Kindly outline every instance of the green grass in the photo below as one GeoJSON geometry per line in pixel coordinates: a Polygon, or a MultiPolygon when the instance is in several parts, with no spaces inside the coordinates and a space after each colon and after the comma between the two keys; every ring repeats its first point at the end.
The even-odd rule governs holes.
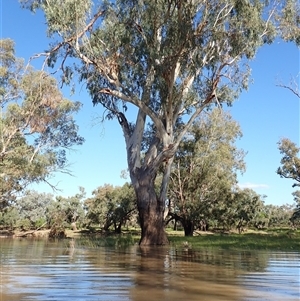
{"type": "Polygon", "coordinates": [[[279,234],[273,234],[247,233],[239,235],[240,234],[229,234],[225,235],[219,234],[204,235],[191,237],[177,236],[169,236],[170,243],[175,246],[182,246],[186,241],[193,249],[202,248],[234,249],[239,250],[244,249],[261,250],[300,251],[300,233],[295,231],[296,232],[283,232],[279,234]]]}
{"type": "MultiPolygon", "coordinates": [[[[177,231],[167,230],[167,234],[171,245],[180,248],[185,245],[189,246],[193,249],[210,248],[240,250],[267,250],[290,251],[296,251],[300,252],[300,231],[294,231],[287,229],[275,229],[272,231],[264,232],[255,231],[251,231],[241,234],[232,233],[228,234],[217,233],[209,234],[201,233],[201,235],[196,234],[192,237],[185,237],[182,231],[177,231]]],[[[114,234],[106,236],[91,236],[87,235],[76,238],[76,245],[78,246],[91,248],[104,247],[124,248],[138,243],[140,237],[139,231],[133,231],[126,232],[120,235],[114,234]]]]}

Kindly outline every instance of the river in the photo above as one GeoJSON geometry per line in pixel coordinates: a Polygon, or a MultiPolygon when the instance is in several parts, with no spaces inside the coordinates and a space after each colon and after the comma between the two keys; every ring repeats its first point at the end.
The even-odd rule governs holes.
{"type": "Polygon", "coordinates": [[[122,249],[113,247],[85,248],[75,245],[70,247],[69,240],[20,239],[2,238],[0,242],[0,301],[69,301],[101,300],[110,301],[174,301],[178,300],[185,301],[199,300],[204,301],[232,300],[245,301],[263,301],[268,300],[277,301],[300,301],[300,269],[299,265],[300,252],[248,251],[236,251],[213,249],[187,250],[183,247],[177,249],[173,247],[140,248],[136,245],[122,249]]]}

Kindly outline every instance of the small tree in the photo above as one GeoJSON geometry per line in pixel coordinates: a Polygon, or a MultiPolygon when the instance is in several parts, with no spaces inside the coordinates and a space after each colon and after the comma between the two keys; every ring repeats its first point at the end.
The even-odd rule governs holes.
{"type": "Polygon", "coordinates": [[[129,222],[132,217],[136,215],[136,196],[133,187],[129,183],[125,183],[122,187],[117,187],[115,192],[116,204],[113,214],[113,221],[116,234],[117,233],[121,233],[121,228],[123,225],[124,227],[127,222],[129,222]]]}
{"type": "Polygon", "coordinates": [[[84,203],[86,212],[86,220],[87,226],[94,224],[98,224],[102,229],[106,231],[112,224],[111,216],[112,212],[111,207],[113,206],[112,203],[114,187],[110,184],[106,184],[99,187],[92,192],[93,197],[86,199],[84,203]]]}
{"type": "Polygon", "coordinates": [[[85,201],[85,205],[87,212],[87,219],[89,220],[89,224],[96,223],[100,224],[103,230],[107,231],[109,227],[114,226],[115,233],[121,233],[121,228],[126,222],[130,220],[131,214],[132,216],[136,209],[136,197],[133,188],[130,184],[126,183],[121,187],[116,187],[107,184],[103,186],[97,188],[93,193],[94,197],[90,198],[85,201]]]}
{"type": "Polygon", "coordinates": [[[240,234],[244,228],[248,226],[249,224],[253,224],[257,215],[261,211],[263,204],[261,196],[257,194],[254,190],[247,188],[235,191],[233,198],[234,199],[232,207],[233,211],[231,227],[233,225],[235,225],[240,234]]]}

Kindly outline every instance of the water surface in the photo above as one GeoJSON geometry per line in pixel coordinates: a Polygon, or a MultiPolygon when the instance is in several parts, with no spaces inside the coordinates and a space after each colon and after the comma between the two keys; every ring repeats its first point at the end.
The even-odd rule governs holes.
{"type": "Polygon", "coordinates": [[[167,247],[142,249],[137,246],[122,249],[105,247],[94,249],[78,247],[75,241],[75,248],[70,248],[68,240],[57,241],[26,239],[7,239],[0,239],[0,301],[19,301],[28,300],[49,301],[75,300],[139,301],[158,300],[162,301],[191,300],[211,301],[222,300],[256,301],[271,300],[299,301],[300,297],[299,289],[300,285],[299,265],[300,253],[257,251],[234,251],[211,249],[205,249],[193,251],[182,248],[167,247]]]}

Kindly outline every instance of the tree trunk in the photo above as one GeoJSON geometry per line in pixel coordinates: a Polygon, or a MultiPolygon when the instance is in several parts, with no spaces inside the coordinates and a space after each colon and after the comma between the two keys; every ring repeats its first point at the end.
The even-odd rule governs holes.
{"type": "Polygon", "coordinates": [[[120,234],[121,234],[122,221],[121,223],[120,221],[118,225],[115,225],[115,233],[120,234]]]}
{"type": "Polygon", "coordinates": [[[143,174],[138,180],[138,185],[135,186],[135,190],[137,197],[137,202],[139,214],[139,218],[141,230],[140,246],[153,245],[163,245],[168,244],[168,239],[165,231],[164,212],[164,206],[157,196],[154,187],[154,179],[148,175],[143,174]]]}
{"type": "Polygon", "coordinates": [[[177,231],[177,220],[175,218],[173,230],[176,231],[177,231]]]}
{"type": "Polygon", "coordinates": [[[194,225],[192,221],[188,220],[184,220],[186,221],[182,221],[182,223],[184,230],[185,236],[193,236],[194,229],[194,225]]]}

